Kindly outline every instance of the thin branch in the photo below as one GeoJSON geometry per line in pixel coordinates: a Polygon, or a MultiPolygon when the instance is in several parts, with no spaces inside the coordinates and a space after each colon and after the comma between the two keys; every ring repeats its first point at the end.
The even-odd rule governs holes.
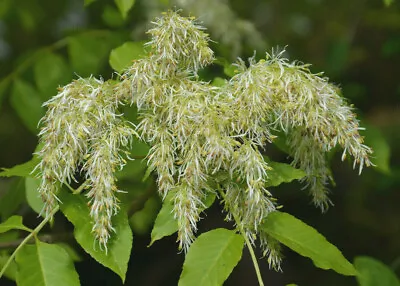
{"type": "MultiPolygon", "coordinates": [[[[25,244],[29,243],[32,238],[34,238],[38,239],[37,235],[44,226],[52,219],[55,214],[59,209],[59,205],[57,205],[45,219],[27,236],[21,242],[11,255],[7,261],[4,265],[0,272],[0,278],[2,277],[8,267],[15,257],[18,252],[25,244]]],[[[66,184],[73,194],[78,194],[82,192],[85,187],[87,187],[88,181],[87,179],[83,184],[81,184],[79,188],[75,190],[70,186],[66,182],[66,184]]]]}
{"type": "MultiPolygon", "coordinates": [[[[237,228],[243,237],[250,254],[254,267],[257,276],[258,282],[260,286],[264,286],[264,282],[263,281],[258,263],[258,261],[254,252],[252,245],[247,236],[236,214],[231,209],[231,213],[235,221],[237,228]]],[[[222,190],[218,190],[221,196],[225,201],[225,195],[222,190]]]]}
{"type": "Polygon", "coordinates": [[[20,249],[26,244],[33,238],[37,238],[36,236],[45,225],[51,220],[55,213],[59,210],[59,206],[57,205],[45,219],[27,236],[15,250],[4,265],[0,272],[0,278],[1,278],[12,261],[20,249]]]}

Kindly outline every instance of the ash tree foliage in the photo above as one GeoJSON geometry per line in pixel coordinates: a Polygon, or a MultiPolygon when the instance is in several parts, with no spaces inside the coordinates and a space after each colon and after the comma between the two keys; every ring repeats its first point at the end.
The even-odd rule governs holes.
{"type": "MultiPolygon", "coordinates": [[[[308,191],[314,204],[325,212],[329,206],[328,185],[331,178],[326,154],[337,146],[341,147],[343,160],[350,155],[360,174],[364,166],[371,166],[372,149],[363,144],[359,123],[353,111],[340,94],[339,89],[320,74],[311,73],[308,65],[287,60],[282,51],[267,53],[264,59],[257,61],[254,56],[248,62],[238,59],[231,79],[208,82],[200,80],[199,71],[215,62],[214,54],[209,45],[210,40],[204,28],[192,17],[182,17],[179,12],[168,11],[154,21],[141,56],[133,61],[121,59],[122,53],[139,47],[134,43],[126,43],[111,53],[111,64],[119,73],[116,79],[105,81],[97,77],[79,78],[59,89],[58,94],[43,104],[48,110],[40,122],[39,144],[33,160],[3,171],[0,176],[21,176],[36,182],[37,192],[43,203],[41,211],[44,221],[33,230],[23,225],[21,216],[14,215],[0,225],[0,233],[18,229],[29,233],[16,250],[6,258],[0,274],[16,280],[18,285],[34,285],[40,281],[45,285],[79,285],[79,278],[74,266],[71,248],[41,241],[37,234],[60,210],[74,226],[74,237],[83,249],[101,264],[115,272],[124,282],[133,240],[122,189],[118,187],[118,174],[135,159],[133,155],[145,142],[149,147],[145,159],[147,168],[145,179],[155,179],[163,205],[155,220],[150,243],[177,232],[178,250],[186,257],[178,285],[222,285],[240,260],[245,245],[250,252],[259,284],[264,285],[253,247],[260,246],[271,268],[281,270],[281,244],[312,260],[316,267],[333,270],[343,275],[357,276],[359,281],[370,281],[362,273],[368,273],[368,266],[376,263],[361,259],[356,262],[362,266],[358,272],[340,251],[313,228],[288,213],[279,211],[280,205],[268,188],[299,179],[308,191]],[[216,229],[197,235],[197,225],[203,214],[216,201],[222,205],[228,221],[232,222],[232,229],[216,229]],[[293,160],[291,165],[272,161],[264,154],[277,139],[283,139],[288,153],[293,160]],[[136,109],[138,121],[132,122],[123,115],[122,109],[136,109]]],[[[385,266],[380,265],[390,279],[397,280],[385,266]]],[[[121,9],[128,1],[118,1],[121,9]]]]}

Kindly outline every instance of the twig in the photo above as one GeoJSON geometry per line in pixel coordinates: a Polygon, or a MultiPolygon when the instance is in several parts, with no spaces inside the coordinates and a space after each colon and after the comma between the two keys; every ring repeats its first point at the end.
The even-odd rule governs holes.
{"type": "MultiPolygon", "coordinates": [[[[19,250],[33,238],[34,238],[38,239],[37,235],[44,226],[52,219],[55,214],[59,209],[59,205],[57,205],[45,219],[27,236],[22,241],[14,251],[4,265],[0,272],[0,278],[1,278],[10,264],[13,260],[19,250]]],[[[66,186],[71,190],[73,194],[77,194],[81,193],[83,189],[87,186],[88,181],[85,181],[78,189],[74,190],[69,184],[65,183],[66,186]]]]}
{"type": "Polygon", "coordinates": [[[0,272],[0,278],[1,278],[12,261],[20,249],[26,244],[33,238],[37,238],[36,236],[43,227],[51,220],[55,213],[59,210],[59,206],[57,205],[45,219],[28,235],[15,250],[4,265],[0,272]]]}
{"type": "MultiPolygon", "coordinates": [[[[247,236],[236,214],[231,209],[231,213],[235,221],[237,228],[243,237],[250,254],[254,267],[257,276],[258,282],[260,286],[264,286],[264,283],[261,274],[257,259],[253,249],[252,245],[247,236]]],[[[225,194],[220,190],[219,192],[222,198],[225,200],[225,194]]]]}

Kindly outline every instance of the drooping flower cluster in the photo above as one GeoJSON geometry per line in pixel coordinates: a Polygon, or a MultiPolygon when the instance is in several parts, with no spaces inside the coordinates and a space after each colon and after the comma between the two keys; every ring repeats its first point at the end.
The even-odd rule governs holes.
{"type": "Polygon", "coordinates": [[[259,223],[268,213],[275,210],[274,200],[264,186],[268,176],[269,167],[259,151],[275,138],[272,134],[279,129],[287,133],[294,159],[293,164],[305,170],[307,174],[306,180],[310,187],[314,202],[324,208],[326,204],[326,180],[329,174],[323,154],[338,143],[362,165],[370,163],[367,155],[372,151],[362,144],[362,139],[358,134],[359,127],[354,115],[337,93],[337,89],[325,79],[310,73],[306,66],[291,64],[279,56],[270,56],[257,63],[252,59],[248,68],[241,60],[238,64],[239,72],[221,89],[196,79],[197,70],[213,61],[212,51],[208,47],[208,36],[192,19],[180,17],[176,12],[169,12],[154,22],[154,28],[149,31],[152,37],[148,44],[151,51],[149,56],[135,62],[125,73],[118,92],[128,94],[139,109],[141,118],[138,131],[142,139],[152,146],[147,159],[149,168],[158,174],[159,191],[164,198],[169,191],[174,191],[174,213],[179,225],[178,241],[186,251],[194,237],[205,195],[214,191],[210,184],[219,173],[230,179],[217,181],[224,194],[224,202],[228,217],[234,216],[238,218],[236,222],[247,234],[252,241],[257,236],[259,223]]]}
{"type": "Polygon", "coordinates": [[[369,166],[371,149],[363,144],[363,140],[358,132],[360,128],[354,114],[327,79],[311,73],[305,65],[290,63],[279,55],[267,55],[266,59],[258,62],[251,58],[248,66],[241,60],[237,63],[238,73],[221,88],[198,80],[197,71],[214,61],[213,53],[208,44],[209,39],[203,28],[195,23],[193,18],[185,18],[170,10],[155,21],[150,32],[149,52],[146,57],[134,61],[121,77],[121,82],[115,85],[93,79],[80,79],[63,88],[57,96],[45,104],[50,107],[44,119],[44,126],[40,134],[43,147],[39,154],[42,159],[41,165],[42,183],[39,190],[46,205],[45,211],[48,215],[56,203],[56,182],[71,182],[77,169],[84,173],[91,187],[87,195],[91,200],[91,214],[94,223],[93,231],[101,244],[105,246],[112,230],[111,218],[118,210],[114,172],[125,164],[121,156],[134,133],[151,146],[147,157],[148,169],[156,173],[160,195],[164,198],[171,192],[174,206],[173,212],[178,225],[178,239],[180,248],[186,251],[194,239],[206,196],[215,192],[222,198],[228,219],[234,220],[237,226],[253,243],[258,237],[271,265],[279,270],[279,243],[259,230],[263,218],[276,209],[275,200],[266,188],[270,167],[260,151],[273,141],[278,131],[285,132],[294,164],[306,172],[305,180],[311,192],[314,203],[324,210],[328,205],[326,185],[330,175],[324,154],[339,144],[344,150],[343,160],[346,153],[353,156],[361,171],[364,164],[369,166]],[[140,121],[135,130],[117,113],[117,105],[129,102],[138,107],[140,121]]]}
{"type": "MultiPolygon", "coordinates": [[[[354,157],[354,168],[358,163],[360,174],[364,165],[370,166],[371,162],[368,157],[373,151],[363,143],[363,139],[359,133],[360,128],[357,120],[352,110],[338,93],[338,88],[319,75],[313,74],[309,71],[308,66],[289,62],[281,57],[283,52],[276,55],[267,55],[266,60],[262,60],[257,63],[250,59],[250,67],[246,67],[243,62],[239,62],[240,73],[232,78],[227,88],[234,96],[240,109],[239,113],[244,114],[245,124],[252,130],[252,125],[263,130],[265,127],[285,132],[293,159],[293,165],[298,166],[306,172],[305,180],[313,198],[313,202],[324,211],[328,207],[329,201],[326,186],[330,177],[330,173],[324,154],[338,144],[344,149],[342,159],[346,158],[346,152],[354,157]]],[[[263,136],[256,131],[256,136],[261,137],[263,136]]]]}
{"type": "Polygon", "coordinates": [[[39,135],[43,146],[38,154],[42,161],[38,166],[42,180],[39,188],[39,192],[45,204],[44,211],[47,217],[57,204],[58,182],[67,183],[74,181],[77,171],[81,171],[85,175],[89,189],[87,195],[90,199],[91,209],[90,215],[93,219],[93,233],[101,245],[105,246],[112,230],[111,218],[118,210],[118,205],[115,193],[117,189],[115,182],[114,172],[125,165],[125,161],[122,156],[131,139],[135,132],[130,123],[123,119],[117,112],[117,108],[120,102],[113,94],[113,85],[94,78],[89,79],[79,79],[63,87],[55,97],[44,104],[49,108],[42,122],[43,126],[39,135]]]}

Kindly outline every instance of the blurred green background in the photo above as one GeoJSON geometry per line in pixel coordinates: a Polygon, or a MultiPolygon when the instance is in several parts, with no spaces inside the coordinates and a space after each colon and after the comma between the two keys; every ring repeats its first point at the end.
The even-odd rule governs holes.
{"type": "MultiPolygon", "coordinates": [[[[350,161],[340,162],[340,151],[332,155],[332,171],[337,185],[331,187],[334,205],[325,215],[312,206],[301,185],[294,183],[271,190],[287,212],[291,213],[317,229],[339,248],[351,262],[356,255],[368,255],[385,262],[400,276],[400,147],[400,82],[399,78],[400,54],[400,1],[364,0],[346,1],[300,0],[296,1],[260,0],[205,1],[175,0],[137,0],[131,11],[124,18],[112,0],[86,1],[86,8],[83,0],[0,0],[0,167],[9,167],[30,160],[37,144],[37,123],[45,111],[40,105],[58,92],[56,88],[79,76],[86,77],[92,75],[112,78],[112,71],[109,62],[110,51],[127,41],[142,41],[147,39],[145,32],[149,27],[151,19],[167,8],[183,9],[183,13],[197,16],[209,30],[217,56],[232,61],[237,57],[248,58],[257,51],[256,57],[260,58],[274,47],[286,48],[286,56],[290,59],[312,64],[312,72],[322,72],[342,89],[343,95],[355,106],[362,125],[368,129],[362,133],[374,150],[374,161],[378,167],[366,169],[360,177],[353,169],[350,161]]],[[[138,212],[131,220],[134,231],[134,245],[125,285],[175,285],[185,256],[178,253],[174,236],[159,241],[149,248],[151,225],[161,203],[153,187],[140,182],[141,173],[136,173],[122,181],[125,190],[132,191],[134,210],[138,212]]],[[[315,268],[311,261],[285,249],[282,274],[270,271],[266,259],[260,262],[266,286],[293,284],[301,285],[356,285],[355,278],[341,276],[331,271],[325,271],[315,268]]],[[[116,275],[95,262],[76,247],[81,259],[76,265],[83,285],[121,285],[116,275]]],[[[24,215],[28,223],[34,225],[38,222],[37,215],[27,207],[24,196],[12,198],[12,192],[19,184],[18,179],[1,179],[0,184],[0,214],[3,220],[12,213],[2,202],[12,199],[20,202],[13,212],[24,215]]],[[[256,278],[248,253],[243,258],[225,285],[257,285],[256,278]]],[[[214,205],[200,223],[200,232],[224,225],[220,205],[214,205]]],[[[220,67],[212,66],[201,75],[207,79],[223,75],[220,67]]],[[[285,155],[271,147],[267,152],[275,160],[288,161],[285,155]]]]}

